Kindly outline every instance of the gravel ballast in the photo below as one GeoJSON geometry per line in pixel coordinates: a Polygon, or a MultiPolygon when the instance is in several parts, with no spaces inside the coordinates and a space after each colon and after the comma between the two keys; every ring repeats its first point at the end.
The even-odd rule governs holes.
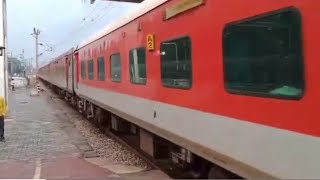
{"type": "MultiPolygon", "coordinates": [[[[101,132],[101,131],[87,120],[81,115],[69,106],[67,103],[60,99],[54,98],[55,102],[64,115],[66,115],[68,120],[75,126],[87,141],[97,154],[99,156],[106,159],[111,163],[132,166],[134,166],[145,169],[149,169],[150,167],[146,162],[137,155],[132,152],[127,148],[122,145],[101,132]]],[[[53,95],[50,91],[47,93],[53,95]]]]}

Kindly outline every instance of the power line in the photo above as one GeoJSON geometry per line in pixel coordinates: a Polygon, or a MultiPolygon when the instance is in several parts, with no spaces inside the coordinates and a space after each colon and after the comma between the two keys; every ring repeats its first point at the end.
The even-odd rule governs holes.
{"type": "Polygon", "coordinates": [[[85,24],[83,28],[86,28],[84,29],[88,30],[88,26],[89,27],[96,24],[101,21],[103,17],[111,12],[111,10],[116,6],[112,5],[114,6],[109,6],[107,10],[108,11],[106,11],[98,17],[97,17],[93,19],[92,20],[89,24],[85,24]]]}
{"type": "MultiPolygon", "coordinates": [[[[89,29],[86,27],[96,24],[98,22],[106,15],[115,7],[117,7],[113,4],[115,3],[109,3],[108,6],[107,6],[100,10],[108,9],[104,12],[102,13],[98,13],[97,12],[96,17],[92,18],[92,21],[87,22],[83,23],[80,27],[75,28],[75,30],[71,31],[67,36],[68,39],[74,37],[80,33],[82,33],[82,31],[80,30],[87,29],[85,30],[89,29]],[[97,16],[101,15],[100,16],[100,17],[97,16]],[[111,6],[109,5],[111,4],[111,6]]],[[[54,45],[54,49],[55,48],[60,45],[67,40],[65,39],[54,45]]]]}
{"type": "MultiPolygon", "coordinates": [[[[73,47],[76,42],[79,43],[78,40],[79,35],[85,32],[86,32],[86,35],[84,36],[90,35],[87,33],[90,33],[90,27],[94,27],[92,26],[100,22],[101,22],[105,16],[109,14],[114,8],[119,7],[120,7],[119,4],[109,2],[106,6],[102,8],[97,12],[87,16],[88,17],[93,16],[91,21],[84,21],[81,25],[80,27],[77,27],[72,31],[67,34],[66,38],[62,39],[60,42],[56,43],[53,47],[55,49],[65,42],[67,42],[74,45],[69,45],[73,47]],[[70,42],[71,38],[75,39],[74,40],[74,42],[70,42]]],[[[52,50],[51,57],[58,55],[58,53],[57,51],[53,52],[52,50]]],[[[93,10],[90,11],[93,12],[96,7],[94,7],[93,10]]],[[[62,51],[62,49],[58,52],[62,51]]],[[[67,48],[62,48],[65,49],[67,48]]]]}
{"type": "MultiPolygon", "coordinates": [[[[98,6],[101,1],[100,1],[96,3],[94,7],[92,7],[92,10],[87,15],[83,16],[85,17],[81,20],[84,21],[89,17],[93,15],[91,14],[100,6],[98,6]]],[[[77,27],[75,28],[66,35],[66,37],[69,37],[77,31],[79,31],[79,27],[77,27]]],[[[55,48],[57,48],[55,47],[59,45],[62,44],[65,40],[66,39],[62,40],[54,45],[52,46],[55,48]]],[[[82,24],[80,28],[81,29],[83,25],[83,21],[82,23],[82,24]]],[[[84,23],[85,25],[85,22],[84,23]]]]}
{"type": "MultiPolygon", "coordinates": [[[[96,22],[100,22],[98,21],[100,20],[109,13],[104,13],[106,14],[104,14],[98,18],[97,18],[96,22]]],[[[117,6],[110,6],[110,9],[109,7],[108,11],[109,12],[117,6]]]]}
{"type": "MultiPolygon", "coordinates": [[[[100,1],[97,3],[95,5],[92,9],[88,14],[84,16],[82,20],[84,21],[94,14],[95,11],[96,13],[97,8],[101,6],[98,6],[99,2],[100,3],[102,2],[100,1]]],[[[103,9],[102,7],[100,10],[103,9]]]]}
{"type": "MultiPolygon", "coordinates": [[[[75,34],[79,34],[83,29],[87,29],[87,26],[93,22],[100,13],[97,13],[95,18],[94,16],[91,21],[86,21],[82,23],[80,27],[77,27],[66,35],[66,36],[68,39],[75,36],[75,34]]],[[[60,42],[53,46],[55,48],[60,45],[67,40],[65,39],[61,40],[60,42]]],[[[99,12],[108,8],[110,4],[114,4],[109,2],[106,7],[102,8],[99,12]]],[[[91,16],[95,14],[90,14],[92,15],[86,16],[83,20],[83,22],[86,18],[87,19],[91,16]]],[[[110,10],[109,10],[105,12],[106,13],[104,14],[109,13],[110,10]]],[[[90,12],[92,12],[97,8],[92,8],[94,9],[90,12]]]]}

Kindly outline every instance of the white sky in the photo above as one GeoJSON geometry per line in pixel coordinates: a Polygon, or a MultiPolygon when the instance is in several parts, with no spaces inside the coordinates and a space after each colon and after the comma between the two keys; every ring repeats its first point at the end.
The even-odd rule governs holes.
{"type": "Polygon", "coordinates": [[[51,60],[54,57],[70,49],[74,45],[79,43],[90,35],[111,22],[115,21],[120,17],[137,7],[135,3],[112,2],[98,0],[92,5],[89,4],[89,0],[85,3],[81,0],[7,0],[8,28],[8,51],[12,52],[13,56],[19,56],[24,48],[24,58],[35,58],[35,43],[34,38],[30,35],[33,31],[33,27],[36,27],[42,31],[39,37],[39,43],[47,44],[54,47],[53,52],[45,52],[45,50],[49,48],[40,46],[39,53],[44,52],[44,55],[39,58],[40,64],[44,64],[51,60]]]}

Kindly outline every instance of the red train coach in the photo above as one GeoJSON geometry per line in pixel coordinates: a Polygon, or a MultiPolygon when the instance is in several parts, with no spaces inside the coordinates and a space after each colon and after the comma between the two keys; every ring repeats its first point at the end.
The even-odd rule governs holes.
{"type": "Polygon", "coordinates": [[[74,91],[73,86],[73,64],[73,49],[71,49],[56,58],[55,58],[49,63],[46,65],[40,68],[39,71],[38,76],[42,79],[50,83],[59,89],[61,93],[65,94],[66,96],[69,95],[73,94],[74,91]]]}
{"type": "Polygon", "coordinates": [[[108,116],[113,128],[117,129],[121,118],[141,128],[140,134],[143,145],[145,136],[151,134],[163,138],[178,146],[178,152],[170,152],[181,161],[191,165],[191,168],[198,169],[199,163],[206,169],[209,162],[209,177],[217,177],[217,166],[245,178],[267,177],[278,178],[320,178],[320,150],[320,131],[318,117],[319,98],[320,87],[318,83],[320,61],[315,60],[318,58],[317,45],[319,41],[320,21],[320,1],[312,0],[284,0],[280,1],[260,0],[151,0],[142,3],[137,11],[109,26],[79,45],[73,53],[71,71],[74,76],[69,78],[73,83],[71,94],[77,96],[79,109],[90,117],[97,117],[98,121],[103,121],[101,117],[102,111],[107,112],[108,116]]]}

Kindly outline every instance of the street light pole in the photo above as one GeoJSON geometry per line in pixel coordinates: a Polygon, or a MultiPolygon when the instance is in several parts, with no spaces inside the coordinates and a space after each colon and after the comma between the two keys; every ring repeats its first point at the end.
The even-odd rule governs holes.
{"type": "Polygon", "coordinates": [[[34,74],[33,73],[33,58],[30,58],[29,64],[30,70],[30,75],[34,74]]]}
{"type": "Polygon", "coordinates": [[[39,45],[38,41],[38,37],[40,34],[40,30],[35,28],[33,30],[33,34],[30,35],[33,35],[35,38],[35,46],[36,50],[35,54],[36,66],[36,71],[37,71],[39,67],[38,56],[38,45],[39,45]]]}

